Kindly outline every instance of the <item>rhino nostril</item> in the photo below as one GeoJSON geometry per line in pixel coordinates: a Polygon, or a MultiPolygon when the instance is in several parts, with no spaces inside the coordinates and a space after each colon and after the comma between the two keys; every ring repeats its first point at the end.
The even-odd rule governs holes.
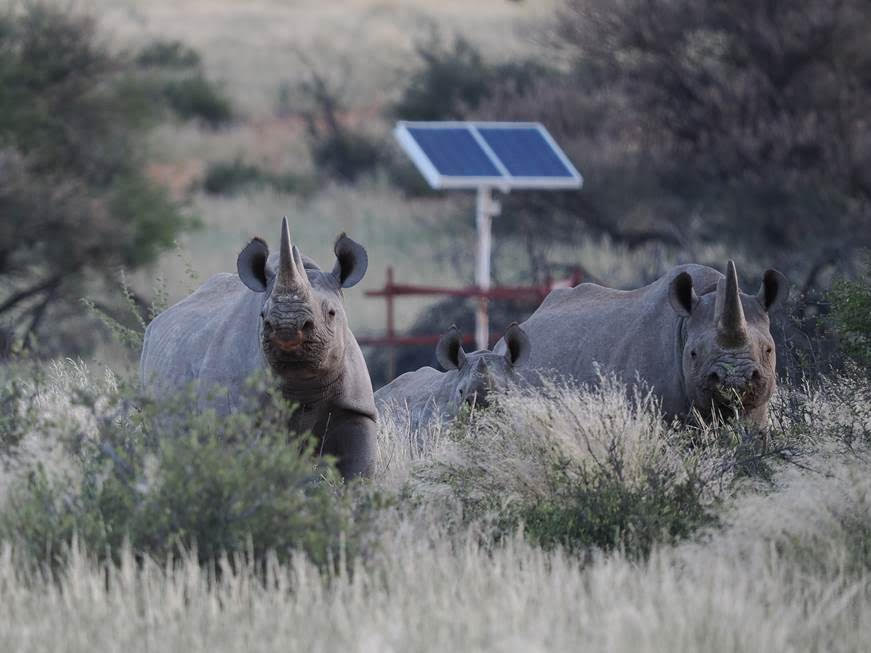
{"type": "Polygon", "coordinates": [[[754,381],[758,381],[761,377],[760,371],[758,369],[754,369],[751,375],[751,380],[754,381]]]}
{"type": "Polygon", "coordinates": [[[708,378],[708,382],[712,385],[718,385],[721,381],[721,377],[716,371],[709,373],[708,378]]]}
{"type": "Polygon", "coordinates": [[[306,320],[302,326],[302,331],[307,334],[311,332],[314,328],[314,324],[312,320],[306,320]]]}
{"type": "Polygon", "coordinates": [[[271,329],[272,327],[272,322],[267,318],[265,318],[263,322],[264,327],[267,329],[271,329]]]}

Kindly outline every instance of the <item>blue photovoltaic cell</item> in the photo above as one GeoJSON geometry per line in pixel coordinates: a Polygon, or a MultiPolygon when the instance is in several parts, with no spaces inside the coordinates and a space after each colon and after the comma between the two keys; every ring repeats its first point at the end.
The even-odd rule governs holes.
{"type": "Polygon", "coordinates": [[[550,144],[536,128],[516,128],[478,127],[478,131],[511,175],[519,177],[572,177],[573,175],[556,154],[550,144]]]}
{"type": "Polygon", "coordinates": [[[499,170],[495,167],[469,130],[464,127],[441,128],[435,129],[409,127],[408,131],[439,173],[444,176],[484,176],[501,177],[499,170]]]}

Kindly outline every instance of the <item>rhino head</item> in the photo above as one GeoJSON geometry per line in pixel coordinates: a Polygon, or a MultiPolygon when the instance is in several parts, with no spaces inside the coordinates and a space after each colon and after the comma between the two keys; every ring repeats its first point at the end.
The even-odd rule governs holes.
{"type": "Polygon", "coordinates": [[[767,412],[767,404],[776,387],[775,366],[775,345],[770,332],[769,313],[784,301],[788,293],[789,283],[780,272],[770,269],[765,272],[761,286],[756,295],[748,295],[740,291],[734,261],[727,262],[726,276],[714,288],[704,289],[699,296],[693,287],[693,280],[689,273],[681,272],[670,282],[669,300],[675,311],[684,318],[682,330],[682,368],[686,393],[692,405],[704,415],[710,415],[712,409],[725,409],[726,415],[735,411],[757,422],[764,422],[767,412]]]}
{"type": "Polygon", "coordinates": [[[488,396],[490,392],[501,390],[518,381],[517,369],[525,364],[529,357],[531,346],[529,338],[517,323],[512,323],[505,332],[504,339],[506,350],[504,354],[497,353],[487,350],[481,350],[466,354],[462,347],[462,336],[454,324],[439,340],[436,350],[437,360],[448,371],[455,370],[456,374],[449,377],[448,400],[451,409],[459,408],[464,402],[472,406],[485,407],[489,405],[488,396]]]}
{"type": "Polygon", "coordinates": [[[342,290],[358,283],[367,271],[368,259],[364,248],[343,234],[335,241],[336,264],[331,272],[323,272],[312,260],[302,256],[290,240],[287,218],[282,220],[280,248],[276,265],[270,264],[268,247],[262,239],[255,238],[243,249],[237,260],[237,271],[242,282],[251,290],[263,294],[260,333],[262,351],[268,364],[287,381],[291,371],[294,382],[306,384],[308,374],[321,382],[334,380],[342,372],[347,339],[351,337],[343,303],[342,290]]]}

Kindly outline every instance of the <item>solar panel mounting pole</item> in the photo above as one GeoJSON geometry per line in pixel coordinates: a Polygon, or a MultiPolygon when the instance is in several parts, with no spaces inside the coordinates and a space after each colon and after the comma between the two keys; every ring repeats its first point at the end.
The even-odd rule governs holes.
{"type": "Polygon", "coordinates": [[[393,130],[398,142],[433,189],[477,189],[476,227],[477,237],[475,280],[478,297],[475,334],[476,344],[480,350],[489,347],[488,303],[490,292],[491,227],[493,217],[500,213],[499,203],[493,199],[494,188],[506,192],[515,189],[580,189],[584,180],[542,124],[535,122],[515,122],[399,121],[393,130]]]}
{"type": "MultiPolygon", "coordinates": [[[[499,203],[492,196],[492,187],[486,186],[479,186],[477,190],[476,215],[477,239],[475,281],[480,292],[487,292],[490,288],[491,230],[492,218],[500,213],[499,203]]],[[[480,296],[478,300],[478,305],[476,311],[476,327],[475,331],[476,349],[489,349],[489,330],[488,307],[489,299],[485,296],[480,296]]]]}

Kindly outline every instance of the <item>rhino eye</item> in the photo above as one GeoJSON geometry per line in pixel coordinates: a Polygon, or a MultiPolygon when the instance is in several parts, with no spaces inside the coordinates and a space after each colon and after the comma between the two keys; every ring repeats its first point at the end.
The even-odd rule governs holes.
{"type": "Polygon", "coordinates": [[[773,348],[771,346],[767,346],[766,348],[766,352],[767,354],[771,354],[773,352],[773,348]]]}
{"type": "Polygon", "coordinates": [[[697,356],[697,354],[695,350],[691,350],[690,354],[692,359],[695,359],[697,356]]]}
{"type": "Polygon", "coordinates": [[[337,312],[333,309],[329,309],[328,314],[330,318],[335,317],[336,313],[337,312]]]}

